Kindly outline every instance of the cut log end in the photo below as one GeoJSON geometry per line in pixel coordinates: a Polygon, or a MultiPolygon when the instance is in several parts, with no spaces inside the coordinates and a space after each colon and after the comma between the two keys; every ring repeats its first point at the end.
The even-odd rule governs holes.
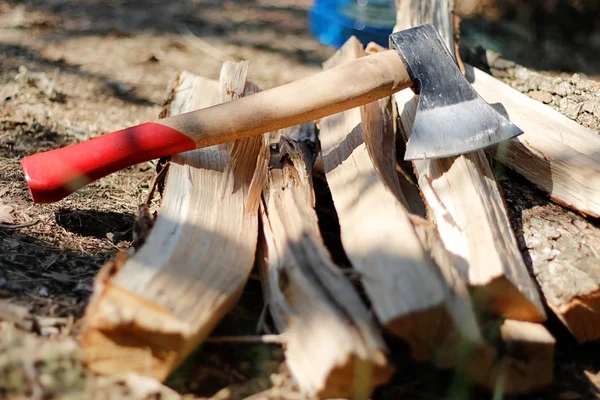
{"type": "Polygon", "coordinates": [[[113,272],[118,261],[111,261],[103,267],[96,280],[96,291],[87,308],[81,337],[85,363],[92,371],[102,374],[112,374],[130,371],[136,371],[160,380],[165,379],[170,371],[180,362],[181,347],[185,341],[181,322],[161,307],[116,286],[108,280],[113,272]]]}
{"type": "Polygon", "coordinates": [[[551,334],[541,325],[527,322],[507,320],[500,327],[501,342],[491,346],[487,346],[476,353],[466,366],[467,373],[474,383],[489,390],[511,395],[526,394],[540,391],[550,386],[553,380],[555,341],[551,334]]]}
{"type": "Polygon", "coordinates": [[[391,377],[394,371],[393,367],[387,363],[385,356],[382,352],[379,352],[378,357],[380,361],[374,363],[374,359],[366,360],[358,358],[354,355],[331,371],[324,386],[324,389],[318,393],[318,398],[347,398],[349,393],[352,393],[354,398],[365,398],[372,392],[373,388],[377,387],[387,382],[391,377]]]}
{"type": "Polygon", "coordinates": [[[453,333],[453,321],[447,309],[446,305],[442,303],[438,306],[423,310],[414,312],[394,319],[386,323],[385,327],[390,333],[403,340],[409,345],[413,359],[418,362],[424,362],[429,361],[437,357],[437,353],[444,350],[444,344],[448,343],[448,335],[453,333]]]}
{"type": "MultiPolygon", "coordinates": [[[[109,374],[131,371],[163,380],[205,339],[238,300],[253,266],[258,232],[258,219],[255,214],[260,190],[250,189],[254,180],[259,188],[266,174],[266,164],[257,157],[266,141],[259,137],[246,144],[239,142],[232,157],[225,146],[216,146],[175,155],[169,168],[161,210],[145,241],[129,259],[118,258],[104,267],[95,281],[94,294],[87,308],[82,333],[82,344],[86,364],[95,372],[109,374]],[[229,193],[222,201],[213,201],[225,185],[229,193]]],[[[246,95],[245,64],[224,67],[220,90],[219,83],[184,72],[179,73],[167,105],[169,115],[180,114],[246,95]]]]}
{"type": "Polygon", "coordinates": [[[545,322],[546,316],[542,307],[537,305],[533,302],[520,290],[504,276],[494,279],[484,286],[476,286],[471,288],[471,297],[474,304],[481,309],[494,315],[514,320],[534,322],[545,322]]]}
{"type": "Polygon", "coordinates": [[[549,306],[557,316],[569,330],[579,343],[600,339],[600,313],[597,312],[600,310],[600,291],[594,292],[574,299],[568,303],[557,307],[550,303],[549,306]]]}
{"type": "MultiPolygon", "coordinates": [[[[484,153],[480,150],[455,157],[414,161],[415,171],[431,218],[435,219],[440,236],[446,248],[462,262],[461,274],[468,277],[468,283],[476,289],[475,307],[480,307],[501,316],[537,322],[545,318],[545,312],[534,283],[529,275],[518,248],[496,180],[484,153]]],[[[452,2],[447,0],[428,1],[428,7],[423,7],[421,1],[407,0],[397,0],[397,24],[394,30],[402,30],[425,23],[433,23],[450,49],[454,49],[451,16],[452,2]]],[[[394,94],[400,117],[399,127],[406,138],[412,130],[417,106],[416,98],[408,90],[394,94]]]]}

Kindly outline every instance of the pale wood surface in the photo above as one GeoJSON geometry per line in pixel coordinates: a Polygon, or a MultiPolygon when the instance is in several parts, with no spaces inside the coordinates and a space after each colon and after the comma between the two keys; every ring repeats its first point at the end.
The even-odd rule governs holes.
{"type": "Polygon", "coordinates": [[[477,353],[464,367],[473,383],[503,395],[515,395],[536,392],[551,385],[554,375],[554,364],[555,340],[543,325],[523,321],[505,320],[499,328],[498,337],[498,342],[477,353]]]}
{"type": "Polygon", "coordinates": [[[600,217],[600,136],[597,132],[580,125],[547,106],[530,98],[478,69],[467,65],[467,76],[478,93],[491,104],[501,103],[511,120],[526,133],[518,137],[487,151],[498,160],[523,176],[539,188],[547,192],[554,201],[589,216],[600,217]]]}
{"type": "MultiPolygon", "coordinates": [[[[434,262],[449,289],[446,306],[454,326],[455,332],[448,326],[448,331],[443,345],[437,353],[434,362],[439,366],[453,366],[461,341],[465,341],[474,346],[478,346],[483,342],[477,323],[468,291],[455,266],[453,258],[444,246],[434,223],[417,215],[408,214],[422,246],[434,262]]],[[[392,97],[365,105],[361,107],[361,126],[363,130],[363,140],[375,169],[389,191],[393,193],[401,203],[407,205],[407,209],[411,210],[414,203],[421,201],[419,193],[413,189],[409,191],[409,186],[401,184],[399,175],[396,169],[396,142],[393,117],[392,97]]],[[[369,43],[365,50],[369,54],[384,51],[382,47],[374,43],[369,43]]]]}
{"type": "MultiPolygon", "coordinates": [[[[475,290],[473,299],[477,307],[484,308],[497,315],[513,319],[532,321],[543,321],[546,317],[537,289],[530,277],[518,249],[495,178],[483,151],[477,151],[463,156],[432,160],[417,160],[414,164],[419,183],[431,217],[435,219],[442,240],[447,248],[455,257],[455,261],[463,277],[475,290]]],[[[445,0],[418,1],[414,0],[397,0],[398,9],[396,31],[425,23],[435,23],[450,50],[454,50],[451,15],[454,2],[445,0]]],[[[405,90],[394,95],[399,111],[401,129],[407,137],[412,127],[418,99],[411,91],[405,90]]]]}
{"type": "Polygon", "coordinates": [[[363,60],[356,60],[352,63],[265,91],[251,97],[240,99],[231,103],[192,112],[185,115],[160,120],[155,122],[171,127],[188,136],[200,147],[209,146],[264,133],[306,122],[358,106],[387,96],[412,85],[402,61],[395,51],[390,50],[363,60]]]}
{"type": "Polygon", "coordinates": [[[277,328],[285,339],[285,356],[288,367],[303,393],[321,398],[368,398],[374,388],[390,379],[393,368],[386,360],[386,347],[376,325],[352,284],[344,274],[331,260],[322,240],[314,207],[315,200],[311,177],[312,165],[316,155],[316,132],[314,124],[305,124],[284,132],[282,140],[275,139],[279,150],[273,153],[261,208],[263,232],[259,256],[263,286],[270,312],[277,328]]]}
{"type": "MultiPolygon", "coordinates": [[[[368,125],[369,137],[387,144],[394,143],[394,130],[385,129],[372,132],[375,127],[364,120],[360,109],[356,108],[322,119],[320,125],[323,166],[339,220],[343,247],[352,265],[358,272],[378,320],[389,331],[402,338],[410,345],[413,357],[420,360],[430,359],[438,349],[446,334],[452,330],[445,303],[448,297],[448,288],[420,242],[399,194],[389,189],[374,165],[381,165],[380,161],[372,162],[368,150],[363,141],[363,128],[368,125]]],[[[325,69],[365,55],[362,44],[352,37],[325,65],[325,69]]],[[[376,103],[362,113],[371,111],[371,117],[384,118],[376,103]]],[[[379,123],[382,128],[390,124],[379,123]]]]}
{"type": "MultiPolygon", "coordinates": [[[[257,210],[247,210],[252,178],[260,174],[254,172],[260,150],[254,145],[254,151],[238,157],[230,157],[231,145],[222,145],[176,155],[172,158],[159,217],[142,247],[128,259],[109,263],[98,276],[93,297],[87,309],[82,339],[86,361],[92,370],[101,373],[116,373],[122,371],[136,371],[162,380],[206,337],[237,300],[253,266],[258,233],[257,210]]],[[[245,81],[247,63],[225,64],[220,83],[182,72],[173,87],[169,113],[173,115],[205,107],[256,91],[245,81]]]]}

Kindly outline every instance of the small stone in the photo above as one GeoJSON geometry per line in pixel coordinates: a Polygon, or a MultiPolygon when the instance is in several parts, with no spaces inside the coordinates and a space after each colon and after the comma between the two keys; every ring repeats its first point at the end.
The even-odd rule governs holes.
{"type": "Polygon", "coordinates": [[[488,65],[493,68],[501,70],[506,70],[515,67],[516,63],[512,61],[503,59],[501,54],[495,52],[491,50],[486,50],[486,58],[488,65]]]}
{"type": "Polygon", "coordinates": [[[48,295],[48,290],[45,286],[41,286],[38,291],[38,295],[41,297],[47,297],[48,295]]]}
{"type": "Polygon", "coordinates": [[[514,74],[516,79],[521,81],[525,81],[531,78],[531,72],[525,68],[518,66],[515,70],[514,74]]]}
{"type": "Polygon", "coordinates": [[[535,90],[528,93],[529,97],[535,100],[539,101],[543,103],[548,104],[552,102],[552,96],[550,93],[542,91],[535,90]]]}

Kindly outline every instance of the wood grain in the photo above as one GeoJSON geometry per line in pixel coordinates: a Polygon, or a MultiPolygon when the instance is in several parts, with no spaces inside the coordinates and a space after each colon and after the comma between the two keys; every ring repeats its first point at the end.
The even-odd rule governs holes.
{"type": "Polygon", "coordinates": [[[476,68],[467,65],[467,76],[478,93],[491,104],[501,104],[511,120],[525,132],[521,136],[488,150],[489,154],[511,169],[517,172],[549,195],[557,203],[589,216],[600,218],[600,136],[597,132],[580,125],[547,106],[532,99],[476,68]]]}
{"type": "Polygon", "coordinates": [[[477,353],[465,368],[472,382],[481,387],[501,395],[520,395],[538,392],[552,384],[554,377],[554,368],[555,340],[552,336],[542,325],[523,321],[504,320],[494,334],[497,340],[484,350],[477,353]]]}
{"type": "MultiPolygon", "coordinates": [[[[422,246],[396,185],[377,171],[393,170],[395,156],[393,152],[394,134],[390,120],[392,109],[376,101],[362,109],[356,108],[320,120],[320,132],[323,166],[339,220],[343,247],[353,267],[359,274],[376,316],[385,329],[408,342],[415,360],[426,360],[434,358],[448,335],[454,331],[446,303],[449,296],[449,288],[429,255],[422,246]],[[365,142],[374,144],[369,149],[365,142]],[[388,153],[379,153],[382,148],[388,153]]],[[[324,66],[326,69],[365,55],[362,44],[352,37],[324,66]]]]}
{"type": "Polygon", "coordinates": [[[332,262],[319,232],[311,174],[317,149],[315,124],[307,124],[284,131],[284,135],[273,141],[278,150],[272,154],[271,162],[261,208],[263,232],[259,260],[263,285],[271,314],[278,330],[284,336],[286,363],[301,391],[311,397],[328,398],[368,398],[375,387],[387,381],[394,369],[386,360],[387,349],[376,325],[352,284],[340,269],[332,262]]]}
{"type": "MultiPolygon", "coordinates": [[[[255,171],[256,166],[264,165],[259,156],[261,148],[254,143],[252,149],[236,156],[231,155],[231,145],[221,145],[176,155],[171,160],[160,213],[144,245],[127,260],[119,259],[108,264],[97,277],[93,297],[86,311],[82,340],[86,362],[94,372],[112,374],[124,371],[133,371],[162,380],[193,350],[205,339],[220,320],[235,305],[253,266],[258,233],[257,202],[248,204],[253,180],[267,171],[255,171]]],[[[219,83],[184,72],[180,73],[174,87],[168,114],[174,115],[201,108],[257,91],[245,79],[248,63],[225,64],[219,83]]]]}
{"type": "MultiPolygon", "coordinates": [[[[440,346],[432,361],[439,367],[450,367],[454,365],[461,350],[466,345],[477,348],[483,345],[483,341],[477,322],[470,296],[467,288],[456,268],[452,256],[446,249],[433,222],[414,214],[408,214],[421,244],[432,260],[444,283],[449,289],[445,304],[452,322],[447,324],[439,324],[447,330],[443,345],[440,346]]],[[[408,185],[403,185],[400,180],[400,174],[396,171],[395,129],[393,117],[392,97],[365,105],[361,107],[361,114],[364,143],[377,174],[390,192],[411,212],[414,204],[421,201],[420,194],[408,185]]],[[[365,50],[369,54],[385,50],[375,43],[369,43],[365,50]]],[[[417,205],[416,209],[420,211],[421,207],[417,205]]]]}
{"type": "MultiPolygon", "coordinates": [[[[435,220],[442,240],[447,248],[453,255],[463,278],[474,289],[473,300],[476,306],[507,318],[537,322],[544,321],[546,317],[537,289],[531,278],[521,257],[515,237],[512,231],[497,183],[483,151],[478,151],[457,157],[431,160],[417,160],[414,164],[419,184],[431,217],[435,220]]],[[[453,1],[439,0],[418,1],[414,0],[397,0],[398,13],[396,31],[425,23],[433,23],[438,29],[450,51],[454,50],[451,13],[453,1]]],[[[406,138],[410,134],[415,115],[418,98],[408,90],[394,94],[400,116],[400,127],[406,138]]]]}

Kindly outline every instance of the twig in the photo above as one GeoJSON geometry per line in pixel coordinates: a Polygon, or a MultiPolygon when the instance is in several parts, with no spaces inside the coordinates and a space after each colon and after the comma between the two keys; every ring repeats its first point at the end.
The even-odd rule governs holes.
{"type": "Polygon", "coordinates": [[[8,224],[0,223],[0,229],[19,229],[28,227],[33,226],[39,223],[40,221],[38,220],[34,220],[36,221],[32,221],[20,224],[8,224]]]}
{"type": "Polygon", "coordinates": [[[168,169],[170,161],[167,161],[160,170],[155,176],[150,186],[150,189],[147,196],[144,204],[149,207],[152,200],[154,196],[154,193],[160,181],[164,176],[166,172],[168,169]]]}

